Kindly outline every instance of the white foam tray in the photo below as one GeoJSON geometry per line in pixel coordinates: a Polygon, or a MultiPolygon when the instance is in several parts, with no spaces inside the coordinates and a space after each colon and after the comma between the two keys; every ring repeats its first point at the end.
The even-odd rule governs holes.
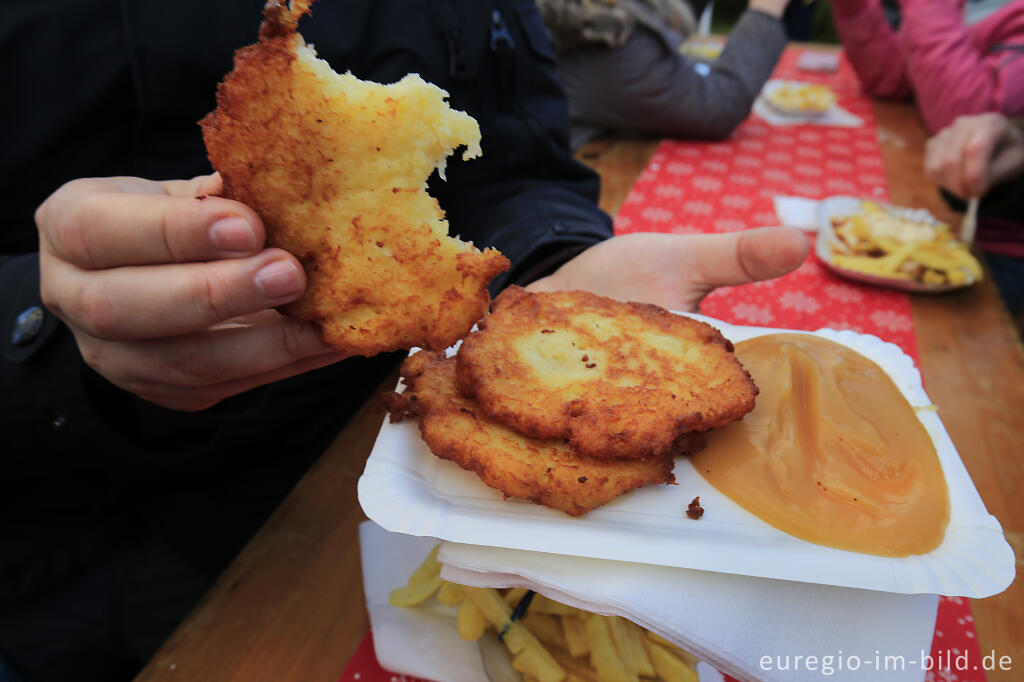
{"type": "MultiPolygon", "coordinates": [[[[934,442],[950,492],[950,522],[942,545],[927,554],[898,559],[839,550],[803,541],[770,526],[717,491],[696,472],[686,457],[676,459],[676,485],[651,485],[626,494],[578,519],[520,499],[504,500],[501,493],[484,485],[475,475],[432,455],[420,436],[414,420],[395,424],[385,420],[358,485],[359,501],[368,517],[389,531],[438,538],[456,542],[736,574],[901,593],[928,593],[979,598],[1002,592],[1015,577],[1015,560],[997,519],[988,513],[936,412],[925,409],[916,412],[934,442]],[[700,522],[689,519],[685,513],[689,501],[699,495],[706,512],[700,522]]],[[[902,350],[873,336],[825,329],[812,333],[845,345],[875,361],[886,371],[912,406],[930,406],[917,370],[902,350]]],[[[693,314],[719,329],[734,342],[787,330],[737,326],[693,314]]]]}

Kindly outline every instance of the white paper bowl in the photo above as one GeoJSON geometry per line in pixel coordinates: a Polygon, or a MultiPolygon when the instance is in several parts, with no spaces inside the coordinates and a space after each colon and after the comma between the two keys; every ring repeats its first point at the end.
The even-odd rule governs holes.
{"type": "MultiPolygon", "coordinates": [[[[936,412],[922,408],[916,412],[935,444],[949,489],[950,519],[943,544],[928,554],[898,559],[833,549],[801,540],[774,528],[739,506],[702,479],[685,456],[675,460],[676,485],[650,485],[622,496],[578,519],[520,499],[504,500],[501,493],[484,485],[475,475],[433,455],[422,440],[415,421],[383,425],[358,485],[359,500],[367,516],[389,531],[464,543],[668,566],[901,593],[928,593],[979,598],[1002,592],[1015,577],[1015,560],[998,521],[986,510],[936,412]],[[697,495],[706,511],[700,522],[688,519],[684,510],[697,495]]],[[[869,335],[823,329],[812,333],[852,348],[882,366],[912,406],[926,408],[931,405],[912,360],[896,346],[869,335]]],[[[790,330],[737,326],[692,314],[714,326],[734,342],[790,330]]]]}

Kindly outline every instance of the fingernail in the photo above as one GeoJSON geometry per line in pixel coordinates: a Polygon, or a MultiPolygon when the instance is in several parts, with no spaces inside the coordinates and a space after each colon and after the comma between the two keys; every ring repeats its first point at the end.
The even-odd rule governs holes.
{"type": "Polygon", "coordinates": [[[255,276],[255,285],[271,305],[287,301],[291,299],[303,289],[303,279],[300,272],[294,264],[286,260],[276,260],[260,269],[255,276]]]}
{"type": "Polygon", "coordinates": [[[210,239],[214,246],[221,250],[231,252],[247,252],[258,248],[255,232],[249,222],[238,216],[232,216],[215,221],[210,228],[210,239]]]}

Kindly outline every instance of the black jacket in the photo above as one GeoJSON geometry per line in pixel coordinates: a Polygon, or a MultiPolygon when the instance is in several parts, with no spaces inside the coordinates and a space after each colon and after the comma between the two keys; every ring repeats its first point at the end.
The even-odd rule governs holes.
{"type": "MultiPolygon", "coordinates": [[[[159,533],[213,576],[232,557],[380,379],[397,357],[350,360],[232,398],[200,414],[177,413],[154,407],[110,385],[83,364],[69,331],[48,313],[42,331],[28,345],[13,345],[9,334],[19,313],[40,303],[34,208],[65,181],[78,177],[132,175],[157,179],[184,178],[210,172],[196,121],[213,108],[216,84],[230,68],[233,50],[256,40],[263,0],[181,1],[56,0],[45,3],[3,3],[0,10],[4,140],[0,150],[0,287],[0,364],[0,519],[0,608],[52,587],[110,548],[140,533],[159,533]]],[[[446,211],[453,231],[481,246],[497,246],[514,264],[494,287],[539,277],[582,249],[611,235],[610,220],[596,208],[598,179],[568,153],[566,109],[541,19],[531,2],[522,0],[321,0],[299,29],[336,70],[387,83],[414,71],[451,93],[451,106],[468,112],[480,122],[484,157],[466,163],[450,158],[447,184],[433,177],[430,188],[446,211]]]]}

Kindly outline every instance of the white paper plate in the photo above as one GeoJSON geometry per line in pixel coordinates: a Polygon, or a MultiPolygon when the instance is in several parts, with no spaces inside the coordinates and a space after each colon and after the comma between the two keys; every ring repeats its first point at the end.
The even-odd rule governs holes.
{"type": "MultiPolygon", "coordinates": [[[[855,197],[838,196],[822,200],[818,206],[818,238],[815,245],[815,252],[819,259],[828,269],[846,278],[888,288],[921,293],[941,293],[966,288],[978,281],[969,277],[968,281],[960,284],[928,284],[918,281],[884,277],[839,267],[832,262],[832,245],[838,241],[831,219],[861,213],[863,200],[855,197]]],[[[940,222],[928,210],[899,207],[881,205],[893,215],[913,221],[936,224],[940,222]]]]}
{"type": "MultiPolygon", "coordinates": [[[[929,593],[979,598],[1002,592],[1015,578],[1015,560],[998,521],[987,512],[936,412],[918,409],[919,418],[933,439],[949,487],[951,519],[942,545],[928,554],[895,559],[834,549],[800,540],[768,525],[713,488],[694,469],[686,457],[676,459],[676,485],[651,485],[626,494],[578,519],[523,500],[503,500],[501,493],[484,485],[475,475],[432,455],[420,436],[416,422],[384,423],[358,485],[359,500],[366,515],[387,530],[421,536],[430,536],[456,542],[659,565],[902,593],[929,593]],[[698,495],[706,512],[699,522],[686,517],[687,504],[698,495]]],[[[851,347],[883,367],[913,407],[931,405],[914,364],[900,349],[873,336],[825,329],[813,333],[851,347]]],[[[693,314],[719,329],[734,342],[787,330],[736,326],[693,314]]]]}

